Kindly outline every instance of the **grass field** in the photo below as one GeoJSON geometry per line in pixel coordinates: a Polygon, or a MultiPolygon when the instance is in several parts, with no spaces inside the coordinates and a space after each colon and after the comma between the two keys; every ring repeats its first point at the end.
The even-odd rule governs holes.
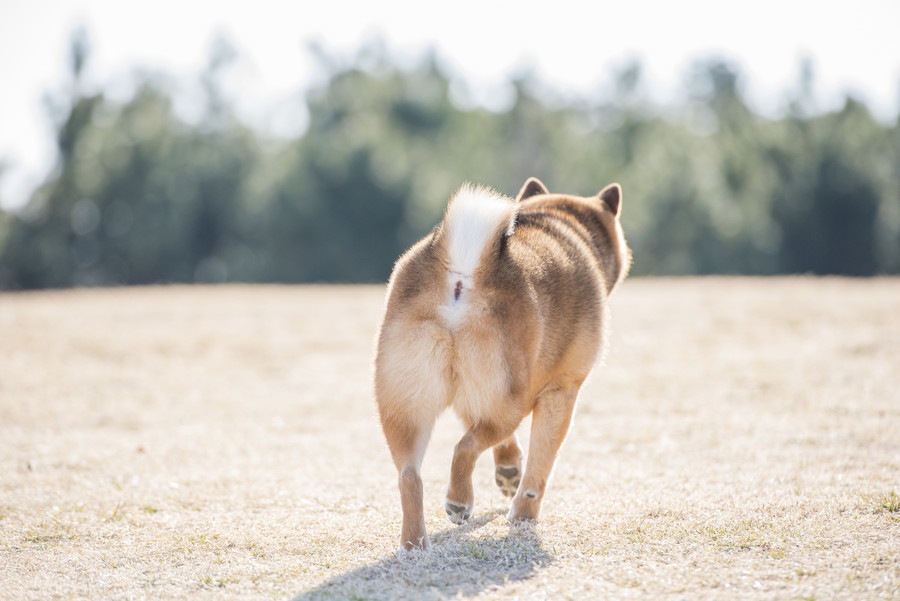
{"type": "Polygon", "coordinates": [[[423,467],[431,553],[397,553],[400,513],[395,471],[377,423],[371,392],[371,351],[385,291],[380,287],[183,287],[0,294],[0,599],[397,599],[490,598],[543,599],[900,599],[900,280],[790,279],[636,279],[625,282],[614,297],[611,351],[582,392],[575,421],[554,473],[538,525],[509,525],[504,518],[509,503],[495,488],[489,453],[477,464],[475,514],[467,526],[452,526],[442,508],[452,448],[463,429],[450,414],[440,420],[423,467]]]}

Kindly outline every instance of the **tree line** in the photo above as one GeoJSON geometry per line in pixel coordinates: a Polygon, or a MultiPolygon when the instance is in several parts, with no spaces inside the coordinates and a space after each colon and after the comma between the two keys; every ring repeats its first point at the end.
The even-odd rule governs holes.
{"type": "Polygon", "coordinates": [[[628,65],[617,73],[613,91],[594,97],[563,98],[526,76],[512,81],[513,99],[505,109],[490,110],[457,100],[451,77],[432,55],[413,67],[401,67],[384,52],[342,64],[320,55],[328,75],[303,98],[309,121],[303,133],[285,140],[260,133],[239,120],[221,85],[221,73],[228,68],[228,53],[215,52],[199,81],[204,109],[201,119],[181,118],[166,77],[143,75],[129,100],[122,102],[78,85],[88,55],[84,43],[73,44],[70,90],[57,98],[55,116],[58,165],[21,210],[0,213],[0,289],[187,282],[384,282],[397,255],[440,220],[448,198],[463,181],[475,181],[512,195],[529,175],[539,176],[552,190],[589,195],[615,180],[625,189],[623,224],[635,258],[634,275],[814,273],[860,276],[900,273],[900,120],[888,125],[874,118],[864,103],[848,97],[839,110],[814,112],[809,76],[799,80],[785,115],[775,118],[754,113],[742,95],[740,68],[715,58],[697,64],[687,81],[682,102],[661,109],[647,101],[639,63],[628,65]]]}

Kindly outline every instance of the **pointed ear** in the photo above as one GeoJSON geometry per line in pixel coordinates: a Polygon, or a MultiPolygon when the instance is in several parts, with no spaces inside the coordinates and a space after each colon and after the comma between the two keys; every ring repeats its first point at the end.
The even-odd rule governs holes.
{"type": "Polygon", "coordinates": [[[598,197],[605,203],[607,207],[614,215],[618,217],[621,211],[622,191],[621,186],[617,183],[612,183],[599,192],[598,197]]]}
{"type": "Polygon", "coordinates": [[[541,194],[549,194],[549,190],[546,187],[540,180],[534,177],[530,177],[521,188],[516,198],[516,202],[520,202],[530,197],[541,194]]]}

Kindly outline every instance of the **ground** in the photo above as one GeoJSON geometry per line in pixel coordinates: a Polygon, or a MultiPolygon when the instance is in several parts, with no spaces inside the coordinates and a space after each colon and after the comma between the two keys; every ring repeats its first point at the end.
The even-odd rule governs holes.
{"type": "Polygon", "coordinates": [[[400,511],[395,472],[380,431],[371,392],[371,350],[383,303],[383,287],[171,287],[0,294],[0,599],[596,599],[900,599],[900,279],[629,279],[613,296],[610,353],[585,386],[537,525],[506,523],[507,499],[496,489],[489,454],[476,467],[476,512],[466,526],[452,526],[442,508],[452,448],[463,429],[450,414],[440,420],[424,465],[425,501],[433,551],[398,554],[400,511]]]}

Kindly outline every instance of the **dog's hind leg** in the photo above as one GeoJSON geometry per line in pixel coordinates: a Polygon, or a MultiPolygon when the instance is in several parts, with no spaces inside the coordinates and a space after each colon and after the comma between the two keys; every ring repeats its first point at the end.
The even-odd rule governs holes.
{"type": "Polygon", "coordinates": [[[513,435],[493,447],[495,467],[495,480],[502,493],[509,498],[514,496],[520,482],[522,467],[522,450],[514,433],[513,435]]]}
{"type": "Polygon", "coordinates": [[[474,494],[472,484],[472,474],[476,462],[481,453],[495,445],[510,438],[513,434],[520,420],[514,422],[498,424],[483,422],[473,426],[460,440],[456,445],[451,466],[451,477],[445,505],[445,509],[451,521],[457,524],[462,524],[471,516],[474,503],[474,494]]]}
{"type": "Polygon", "coordinates": [[[397,471],[402,511],[401,547],[408,549],[418,548],[428,549],[430,544],[425,525],[423,501],[423,486],[420,474],[423,457],[436,419],[436,415],[402,415],[391,414],[382,416],[382,424],[397,471]]]}
{"type": "Polygon", "coordinates": [[[538,398],[533,412],[532,430],[525,471],[509,512],[509,520],[526,519],[537,519],[545,489],[559,449],[567,433],[571,421],[580,381],[575,386],[556,387],[543,391],[538,398]]]}
{"type": "Polygon", "coordinates": [[[384,327],[380,335],[375,374],[375,395],[382,426],[398,473],[403,519],[401,534],[401,547],[427,549],[430,545],[426,531],[423,504],[423,488],[420,470],[425,451],[437,417],[446,406],[447,395],[448,336],[444,328],[425,322],[409,325],[384,327]]]}

